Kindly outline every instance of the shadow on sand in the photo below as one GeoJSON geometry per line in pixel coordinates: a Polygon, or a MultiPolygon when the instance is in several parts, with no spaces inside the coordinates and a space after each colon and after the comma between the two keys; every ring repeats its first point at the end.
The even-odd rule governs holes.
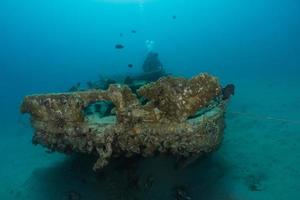
{"type": "Polygon", "coordinates": [[[231,199],[229,186],[224,181],[229,168],[227,162],[217,153],[200,159],[186,168],[179,170],[175,168],[175,160],[168,157],[162,156],[154,158],[143,159],[138,157],[129,159],[119,159],[111,162],[110,165],[97,173],[91,170],[96,158],[77,155],[68,157],[63,161],[48,167],[36,169],[20,190],[22,191],[22,199],[65,200],[76,200],[80,199],[93,200],[106,199],[110,200],[121,199],[127,200],[152,199],[186,200],[191,199],[231,199]]]}

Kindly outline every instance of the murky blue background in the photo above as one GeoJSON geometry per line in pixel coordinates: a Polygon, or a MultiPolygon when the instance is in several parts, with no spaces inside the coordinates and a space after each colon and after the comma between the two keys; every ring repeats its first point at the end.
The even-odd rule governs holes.
{"type": "MultiPolygon", "coordinates": [[[[300,139],[300,93],[300,1],[294,0],[151,0],[146,1],[72,0],[0,0],[0,85],[1,89],[0,106],[0,153],[1,157],[0,176],[0,199],[63,199],[65,192],[78,189],[84,199],[95,199],[104,193],[96,185],[106,184],[98,180],[88,181],[84,187],[76,182],[78,173],[71,170],[68,177],[65,171],[69,165],[64,156],[57,154],[46,154],[42,148],[32,146],[30,142],[32,131],[29,127],[28,120],[19,114],[19,106],[23,96],[34,93],[67,91],[75,82],[84,82],[97,79],[99,74],[105,75],[116,74],[130,74],[141,72],[141,66],[147,52],[144,41],[151,40],[155,42],[154,50],[158,52],[166,70],[174,75],[190,77],[201,72],[208,72],[219,77],[222,83],[235,83],[237,91],[229,106],[227,117],[227,125],[223,147],[208,161],[200,162],[183,172],[173,172],[170,176],[180,182],[194,186],[191,192],[192,199],[280,199],[299,199],[300,177],[300,152],[298,146],[300,139]],[[260,191],[252,191],[248,181],[257,182],[260,191]],[[124,44],[125,48],[119,51],[113,47],[118,43],[124,44]],[[126,67],[130,63],[134,64],[133,68],[126,67]],[[138,31],[134,35],[131,30],[138,31]]],[[[165,190],[167,195],[160,198],[175,198],[167,194],[175,180],[158,178],[156,191],[165,190]]],[[[82,176],[93,177],[87,166],[82,176]]],[[[164,166],[165,171],[171,171],[164,166]]]]}

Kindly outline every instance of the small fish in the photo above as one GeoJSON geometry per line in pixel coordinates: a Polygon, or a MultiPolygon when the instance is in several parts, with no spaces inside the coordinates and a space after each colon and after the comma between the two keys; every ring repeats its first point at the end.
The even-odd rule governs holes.
{"type": "Polygon", "coordinates": [[[133,67],[133,64],[128,64],[128,67],[131,68],[133,67]]]}
{"type": "Polygon", "coordinates": [[[131,33],[137,33],[137,31],[135,30],[131,30],[131,33]]]}
{"type": "Polygon", "coordinates": [[[117,49],[123,49],[125,46],[121,44],[116,44],[115,47],[117,49]]]}
{"type": "Polygon", "coordinates": [[[228,99],[233,95],[235,94],[235,88],[234,84],[230,84],[226,85],[223,89],[222,87],[222,95],[223,95],[222,99],[224,100],[228,99]]]}
{"type": "Polygon", "coordinates": [[[175,15],[173,15],[172,18],[174,20],[178,17],[175,15]]]}
{"type": "Polygon", "coordinates": [[[123,37],[123,33],[120,33],[119,36],[122,37],[123,37]]]}

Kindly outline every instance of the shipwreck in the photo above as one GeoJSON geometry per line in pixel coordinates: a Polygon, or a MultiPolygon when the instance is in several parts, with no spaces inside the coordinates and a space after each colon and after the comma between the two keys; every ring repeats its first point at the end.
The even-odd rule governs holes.
{"type": "Polygon", "coordinates": [[[33,95],[24,97],[21,107],[21,113],[30,113],[31,124],[34,129],[33,143],[42,145],[50,150],[65,153],[80,153],[97,155],[98,159],[94,165],[94,169],[100,169],[107,165],[112,159],[119,157],[130,157],[136,155],[147,157],[159,154],[166,154],[186,158],[195,158],[213,151],[219,147],[222,141],[225,124],[225,114],[226,106],[230,96],[227,89],[225,97],[218,79],[208,74],[204,73],[189,79],[166,76],[154,82],[142,85],[132,90],[131,85],[121,84],[110,84],[107,90],[99,89],[50,94],[33,95]]]}

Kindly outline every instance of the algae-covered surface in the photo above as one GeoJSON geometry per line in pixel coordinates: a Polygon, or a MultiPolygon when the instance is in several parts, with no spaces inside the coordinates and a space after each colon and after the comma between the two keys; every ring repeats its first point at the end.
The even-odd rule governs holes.
{"type": "Polygon", "coordinates": [[[69,154],[70,153],[97,154],[98,158],[94,166],[94,170],[100,169],[108,165],[112,158],[121,156],[130,157],[142,156],[147,157],[157,154],[171,154],[176,157],[183,157],[185,163],[191,158],[195,158],[214,151],[221,145],[225,124],[224,120],[226,107],[231,95],[227,97],[217,78],[207,74],[200,74],[190,79],[167,77],[162,77],[158,80],[141,86],[135,94],[128,85],[110,84],[107,90],[92,90],[64,93],[31,95],[25,97],[20,109],[21,113],[29,113],[31,124],[34,130],[33,143],[42,145],[52,151],[57,151],[69,154]],[[145,99],[149,100],[143,105],[139,99],[145,99]],[[90,119],[96,119],[95,114],[102,117],[96,121],[90,119]],[[113,118],[116,123],[111,123],[113,118]]]}

